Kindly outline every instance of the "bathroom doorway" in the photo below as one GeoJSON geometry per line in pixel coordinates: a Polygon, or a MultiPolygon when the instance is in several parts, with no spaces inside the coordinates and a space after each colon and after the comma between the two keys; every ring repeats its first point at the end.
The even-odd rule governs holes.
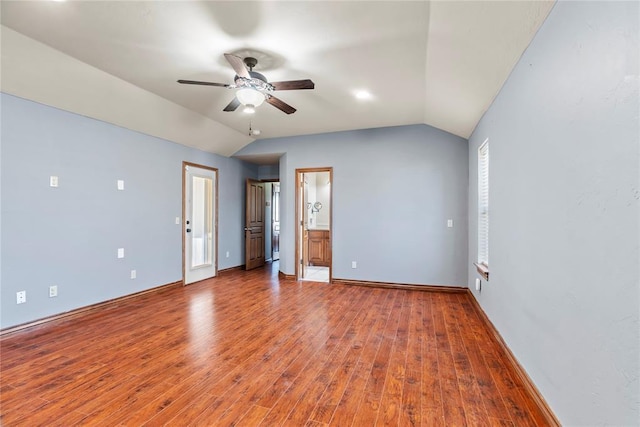
{"type": "Polygon", "coordinates": [[[332,247],[332,168],[321,168],[296,169],[296,279],[305,280],[320,282],[331,282],[332,247]]]}
{"type": "Polygon", "coordinates": [[[280,237],[280,182],[277,180],[263,180],[265,188],[265,262],[279,261],[280,237]]]}

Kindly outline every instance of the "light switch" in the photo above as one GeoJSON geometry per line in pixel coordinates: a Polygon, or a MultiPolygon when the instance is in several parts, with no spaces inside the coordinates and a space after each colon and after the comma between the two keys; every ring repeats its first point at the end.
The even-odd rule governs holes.
{"type": "Polygon", "coordinates": [[[59,181],[58,176],[50,176],[50,187],[58,187],[59,185],[59,181]]]}
{"type": "Polygon", "coordinates": [[[175,217],[175,224],[178,225],[180,224],[180,217],[175,217]]]}
{"type": "Polygon", "coordinates": [[[117,189],[120,190],[124,190],[124,180],[117,180],[117,189]]]}
{"type": "Polygon", "coordinates": [[[118,248],[117,253],[117,258],[124,258],[124,248],[118,248]]]}
{"type": "Polygon", "coordinates": [[[453,221],[452,219],[448,219],[447,222],[447,227],[449,228],[453,228],[453,221]]]}

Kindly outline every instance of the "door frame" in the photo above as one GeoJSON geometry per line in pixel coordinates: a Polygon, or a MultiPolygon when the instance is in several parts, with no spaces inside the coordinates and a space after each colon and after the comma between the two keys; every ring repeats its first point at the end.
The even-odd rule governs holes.
{"type": "Polygon", "coordinates": [[[214,242],[215,254],[213,262],[215,274],[213,277],[218,276],[218,190],[219,172],[217,168],[185,161],[182,161],[182,218],[181,223],[182,245],[182,283],[184,287],[186,283],[186,219],[185,221],[186,211],[187,171],[187,167],[193,167],[213,171],[215,175],[215,181],[213,189],[214,193],[214,217],[213,221],[214,231],[214,242]]]}
{"type": "Polygon", "coordinates": [[[334,188],[333,181],[333,167],[317,167],[315,168],[296,168],[295,173],[295,262],[295,274],[296,280],[300,280],[301,274],[300,268],[301,264],[301,251],[304,249],[300,247],[300,239],[302,238],[303,228],[302,220],[303,216],[303,212],[301,212],[301,199],[303,196],[300,192],[300,179],[302,175],[306,173],[323,172],[328,172],[330,185],[329,200],[329,245],[330,251],[329,274],[329,283],[332,283],[333,245],[333,229],[334,225],[333,218],[333,192],[334,188]]]}

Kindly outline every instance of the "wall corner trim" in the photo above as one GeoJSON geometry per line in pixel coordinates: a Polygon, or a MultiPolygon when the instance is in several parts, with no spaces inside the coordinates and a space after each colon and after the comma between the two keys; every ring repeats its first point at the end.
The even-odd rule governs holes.
{"type": "Polygon", "coordinates": [[[481,320],[494,337],[506,356],[513,369],[518,377],[522,382],[526,391],[535,403],[547,422],[548,425],[554,427],[561,427],[561,424],[540,392],[537,388],[534,383],[525,370],[520,364],[515,356],[511,351],[502,337],[485,312],[480,305],[472,291],[467,288],[466,291],[469,295],[474,308],[481,320]]]}
{"type": "Polygon", "coordinates": [[[279,271],[278,274],[279,279],[284,280],[296,280],[296,279],[295,275],[286,274],[281,271],[279,271]]]}

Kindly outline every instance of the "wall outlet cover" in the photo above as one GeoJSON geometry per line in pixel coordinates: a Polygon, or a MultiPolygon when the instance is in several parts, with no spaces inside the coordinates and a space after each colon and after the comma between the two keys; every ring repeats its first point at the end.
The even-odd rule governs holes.
{"type": "Polygon", "coordinates": [[[124,248],[118,248],[117,253],[117,258],[124,258],[124,248]]]}

